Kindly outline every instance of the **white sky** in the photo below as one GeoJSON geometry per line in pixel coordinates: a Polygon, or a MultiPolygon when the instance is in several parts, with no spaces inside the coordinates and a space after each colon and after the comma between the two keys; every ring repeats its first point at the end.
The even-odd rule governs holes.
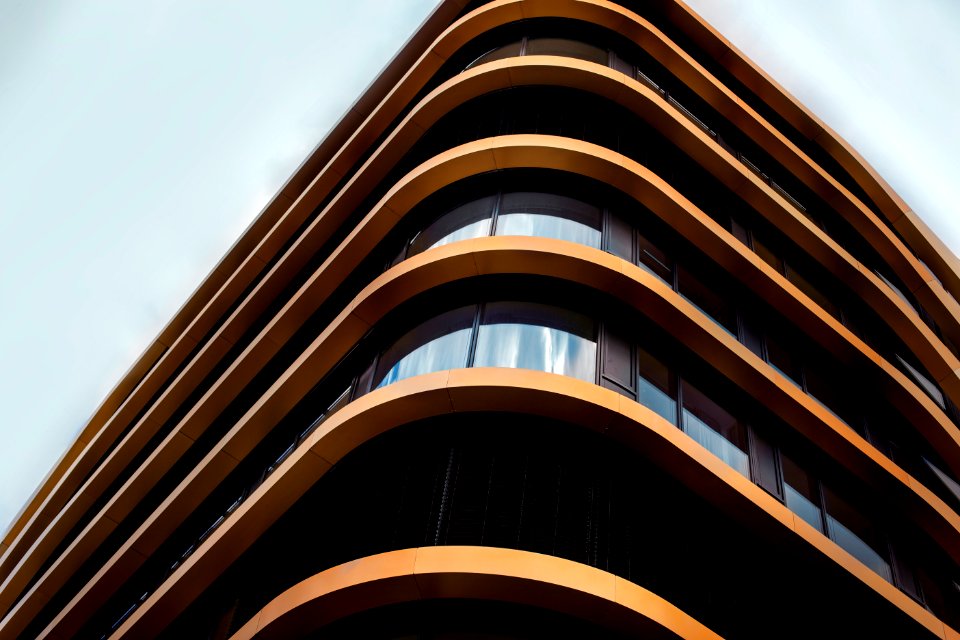
{"type": "MultiPolygon", "coordinates": [[[[433,0],[315,0],[203,2],[188,0],[0,0],[0,443],[0,529],[4,529],[107,392],[272,195],[437,2],[433,0]]],[[[960,103],[960,4],[952,0],[688,0],[691,5],[854,145],[956,251],[960,248],[960,220],[950,204],[959,202],[960,132],[951,107],[960,103]]]]}

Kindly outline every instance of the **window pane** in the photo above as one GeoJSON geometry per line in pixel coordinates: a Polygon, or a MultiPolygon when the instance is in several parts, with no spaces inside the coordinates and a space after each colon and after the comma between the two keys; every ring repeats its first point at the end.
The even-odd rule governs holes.
{"type": "Polygon", "coordinates": [[[731,233],[742,243],[748,247],[752,246],[751,245],[749,234],[747,229],[737,221],[733,219],[730,219],[730,225],[731,233]]]}
{"type": "Polygon", "coordinates": [[[781,259],[764,243],[758,238],[757,234],[754,234],[753,241],[755,251],[760,258],[766,262],[779,273],[783,273],[783,264],[781,259]]]}
{"type": "Polygon", "coordinates": [[[752,451],[755,462],[755,482],[776,497],[783,499],[782,493],[778,479],[777,451],[773,445],[761,435],[754,431],[751,438],[752,451]]]}
{"type": "Polygon", "coordinates": [[[375,379],[377,388],[412,376],[466,366],[467,354],[476,306],[471,305],[444,313],[422,324],[402,337],[383,353],[375,379]]]}
{"type": "Polygon", "coordinates": [[[943,394],[935,384],[907,361],[898,354],[895,354],[896,358],[904,369],[909,373],[918,384],[922,388],[933,398],[941,408],[946,408],[943,394]]]}
{"type": "Polygon", "coordinates": [[[678,292],[723,328],[735,336],[736,328],[735,314],[732,305],[717,291],[723,289],[709,286],[693,275],[683,267],[678,267],[678,292]]]}
{"type": "Polygon", "coordinates": [[[627,334],[608,323],[604,332],[602,362],[602,373],[604,377],[611,379],[626,389],[633,389],[635,376],[633,368],[632,355],[633,350],[631,341],[627,338],[627,334]]]}
{"type": "Polygon", "coordinates": [[[885,548],[886,544],[882,537],[869,520],[833,492],[828,487],[824,487],[828,527],[830,538],[856,558],[887,580],[892,582],[892,575],[885,548]]]}
{"type": "Polygon", "coordinates": [[[639,389],[638,401],[663,417],[672,424],[677,425],[676,388],[673,375],[665,365],[643,349],[638,349],[639,389]]]}
{"type": "Polygon", "coordinates": [[[638,243],[639,258],[638,262],[639,266],[659,277],[673,288],[673,263],[667,253],[651,242],[641,234],[637,233],[638,243]]]}
{"type": "Polygon", "coordinates": [[[633,230],[629,223],[620,216],[612,213],[608,218],[609,224],[609,228],[607,232],[608,240],[607,250],[611,253],[630,262],[633,262],[633,230]]]}
{"type": "Polygon", "coordinates": [[[810,363],[804,368],[808,394],[822,406],[848,426],[862,422],[856,418],[854,412],[850,409],[849,394],[842,390],[836,379],[828,374],[829,369],[826,365],[810,363]]]}
{"type": "Polygon", "coordinates": [[[839,308],[823,294],[820,290],[815,287],[805,278],[789,267],[786,271],[787,279],[810,298],[814,302],[835,318],[840,319],[841,315],[839,308]]]}
{"type": "Polygon", "coordinates": [[[801,375],[799,363],[790,349],[787,345],[796,344],[795,342],[788,341],[785,337],[770,330],[767,335],[766,341],[768,361],[771,365],[792,382],[798,386],[801,386],[801,375]]]}
{"type": "Polygon", "coordinates": [[[565,375],[592,382],[596,381],[596,333],[594,322],[584,315],[542,304],[517,302],[500,302],[487,304],[478,336],[474,367],[501,367],[533,369],[565,375]]]}
{"type": "Polygon", "coordinates": [[[528,40],[526,55],[552,55],[576,58],[604,65],[608,65],[608,51],[579,41],[560,38],[533,38],[528,40]]]}
{"type": "Polygon", "coordinates": [[[574,199],[551,194],[524,192],[504,194],[497,222],[496,236],[517,235],[542,237],[565,240],[599,249],[601,236],[600,231],[601,213],[599,208],[574,199]]]}
{"type": "Polygon", "coordinates": [[[445,214],[433,222],[415,237],[408,252],[408,258],[431,248],[462,240],[489,235],[492,211],[496,200],[496,196],[490,196],[460,206],[445,214]]]}
{"type": "Polygon", "coordinates": [[[519,56],[521,49],[521,42],[519,41],[504,46],[493,49],[482,55],[465,67],[465,70],[484,63],[507,58],[519,56]]]}
{"type": "Polygon", "coordinates": [[[815,480],[786,455],[781,455],[781,462],[783,471],[784,489],[786,506],[805,521],[823,534],[823,528],[822,517],[820,508],[819,487],[815,480]]]}
{"type": "Polygon", "coordinates": [[[748,456],[746,452],[746,431],[743,425],[731,414],[724,410],[687,382],[682,380],[683,402],[683,428],[686,433],[737,471],[746,477],[750,476],[748,456]]]}
{"type": "Polygon", "coordinates": [[[950,476],[948,475],[938,467],[924,457],[923,461],[928,467],[959,502],[960,500],[960,484],[950,476]]]}

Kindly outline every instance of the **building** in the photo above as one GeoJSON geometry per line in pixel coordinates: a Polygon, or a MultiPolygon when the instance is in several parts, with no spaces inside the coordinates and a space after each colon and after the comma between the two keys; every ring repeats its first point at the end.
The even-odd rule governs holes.
{"type": "Polygon", "coordinates": [[[960,411],[960,274],[955,259],[857,154],[678,0],[445,0],[265,209],[112,392],[1,541],[0,637],[97,638],[464,637],[841,638],[960,639],[960,411]]]}

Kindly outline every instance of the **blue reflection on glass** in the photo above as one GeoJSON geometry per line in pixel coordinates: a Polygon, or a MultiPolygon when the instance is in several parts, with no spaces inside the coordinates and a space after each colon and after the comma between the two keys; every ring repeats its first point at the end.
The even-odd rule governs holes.
{"type": "Polygon", "coordinates": [[[506,213],[498,216],[496,235],[500,236],[513,235],[542,237],[569,241],[599,249],[601,236],[599,230],[577,221],[550,215],[531,213],[506,213]]]}
{"type": "Polygon", "coordinates": [[[823,533],[821,514],[820,508],[806,497],[788,484],[784,483],[786,506],[818,531],[823,533]]]}
{"type": "Polygon", "coordinates": [[[455,242],[489,235],[490,219],[485,219],[468,224],[435,241],[426,248],[428,249],[438,247],[455,242]]]}
{"type": "Polygon", "coordinates": [[[453,332],[435,339],[413,350],[393,365],[376,387],[378,388],[412,376],[449,369],[466,367],[467,348],[469,344],[471,329],[465,328],[453,332]]]}
{"type": "Polygon", "coordinates": [[[836,543],[886,580],[892,582],[892,575],[889,563],[862,539],[837,520],[828,514],[827,519],[830,536],[836,543]]]}
{"type": "Polygon", "coordinates": [[[693,414],[683,409],[683,423],[684,431],[696,441],[745,477],[749,477],[749,460],[747,454],[693,414]]]}
{"type": "Polygon", "coordinates": [[[534,369],[573,377],[591,382],[595,381],[596,353],[596,343],[589,340],[561,330],[526,324],[504,324],[482,325],[479,330],[474,367],[500,367],[534,369]]]}
{"type": "Polygon", "coordinates": [[[672,424],[677,425],[676,412],[676,401],[658,387],[645,379],[641,376],[639,379],[639,402],[652,410],[667,420],[672,424]]]}

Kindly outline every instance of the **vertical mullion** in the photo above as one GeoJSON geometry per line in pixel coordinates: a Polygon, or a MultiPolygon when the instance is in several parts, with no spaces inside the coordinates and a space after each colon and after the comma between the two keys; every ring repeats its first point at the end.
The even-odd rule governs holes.
{"type": "Polygon", "coordinates": [[[489,235],[492,237],[496,235],[497,227],[497,223],[504,195],[504,191],[502,188],[498,194],[491,213],[491,223],[489,235]]]}
{"type": "Polygon", "coordinates": [[[472,368],[474,365],[480,318],[486,304],[477,304],[472,327],[466,362],[466,368],[472,368]]]}

